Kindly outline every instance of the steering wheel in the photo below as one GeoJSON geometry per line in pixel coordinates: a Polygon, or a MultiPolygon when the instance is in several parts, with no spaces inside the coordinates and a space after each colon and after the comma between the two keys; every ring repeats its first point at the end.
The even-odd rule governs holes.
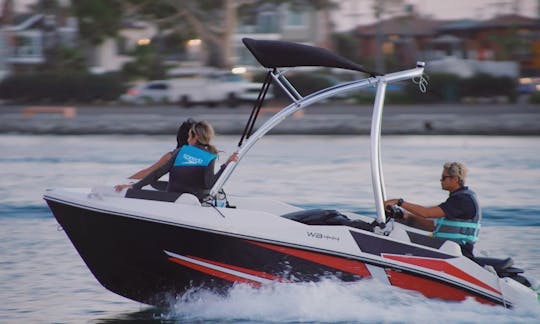
{"type": "Polygon", "coordinates": [[[396,220],[400,220],[404,218],[404,214],[403,209],[396,205],[388,205],[385,209],[385,214],[387,218],[392,218],[396,220]]]}

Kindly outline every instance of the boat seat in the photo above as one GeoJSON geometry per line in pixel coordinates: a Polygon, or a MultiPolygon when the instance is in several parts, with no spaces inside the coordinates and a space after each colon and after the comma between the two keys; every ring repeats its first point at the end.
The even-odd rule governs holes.
{"type": "Polygon", "coordinates": [[[343,225],[365,230],[372,231],[374,226],[372,224],[365,222],[361,220],[351,220],[345,215],[336,210],[320,209],[311,209],[307,210],[304,210],[288,213],[281,216],[304,224],[311,225],[343,225]]]}
{"type": "Polygon", "coordinates": [[[134,189],[127,189],[125,196],[126,198],[130,198],[150,200],[169,202],[175,202],[179,197],[182,193],[171,192],[167,192],[154,190],[134,189]]]}
{"type": "Polygon", "coordinates": [[[150,184],[151,187],[157,190],[161,191],[165,191],[167,190],[168,182],[166,181],[159,180],[150,184]]]}
{"type": "Polygon", "coordinates": [[[492,266],[498,273],[499,271],[500,270],[504,270],[509,268],[513,266],[514,262],[512,258],[510,257],[509,257],[505,259],[501,259],[485,257],[475,257],[475,259],[474,259],[479,265],[484,266],[492,266]]]}

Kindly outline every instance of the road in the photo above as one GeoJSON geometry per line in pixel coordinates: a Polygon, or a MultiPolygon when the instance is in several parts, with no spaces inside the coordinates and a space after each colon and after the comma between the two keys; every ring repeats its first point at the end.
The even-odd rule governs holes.
{"type": "MultiPolygon", "coordinates": [[[[211,122],[219,134],[241,134],[252,107],[245,105],[234,108],[197,106],[188,109],[176,106],[135,106],[113,105],[67,105],[57,106],[49,112],[37,112],[29,114],[28,106],[0,106],[0,133],[49,134],[174,134],[180,122],[190,117],[211,122]],[[73,115],[65,114],[63,107],[73,107],[73,115]]],[[[383,121],[383,134],[432,134],[511,135],[540,135],[540,105],[514,104],[464,104],[445,105],[385,105],[383,121]]],[[[369,134],[372,108],[366,105],[357,106],[343,103],[330,102],[306,108],[280,124],[273,130],[271,134],[369,134]]],[[[278,103],[270,103],[263,107],[257,126],[267,119],[281,107],[278,103]]]]}

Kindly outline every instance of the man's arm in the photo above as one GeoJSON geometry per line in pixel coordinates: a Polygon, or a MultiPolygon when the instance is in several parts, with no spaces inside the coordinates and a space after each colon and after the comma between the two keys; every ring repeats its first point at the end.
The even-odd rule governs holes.
{"type": "MultiPolygon", "coordinates": [[[[404,215],[404,218],[407,219],[412,218],[414,222],[424,229],[432,231],[436,228],[433,220],[430,219],[435,218],[440,218],[445,216],[445,212],[438,206],[427,207],[405,201],[401,202],[401,207],[407,211],[404,215]]],[[[392,199],[385,202],[385,205],[394,205],[398,203],[398,199],[392,199]]]]}
{"type": "Polygon", "coordinates": [[[412,203],[405,201],[404,201],[401,206],[408,211],[413,214],[420,217],[425,218],[440,218],[445,216],[445,214],[443,210],[438,206],[427,207],[412,203]]]}

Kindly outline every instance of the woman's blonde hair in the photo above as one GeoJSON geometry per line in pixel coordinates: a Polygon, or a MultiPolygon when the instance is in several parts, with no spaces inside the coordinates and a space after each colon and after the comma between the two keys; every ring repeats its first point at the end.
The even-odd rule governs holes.
{"type": "Polygon", "coordinates": [[[191,127],[190,132],[197,137],[197,144],[207,150],[215,154],[218,153],[217,149],[212,145],[210,143],[213,138],[215,134],[213,127],[206,121],[201,121],[196,123],[191,127]]]}

